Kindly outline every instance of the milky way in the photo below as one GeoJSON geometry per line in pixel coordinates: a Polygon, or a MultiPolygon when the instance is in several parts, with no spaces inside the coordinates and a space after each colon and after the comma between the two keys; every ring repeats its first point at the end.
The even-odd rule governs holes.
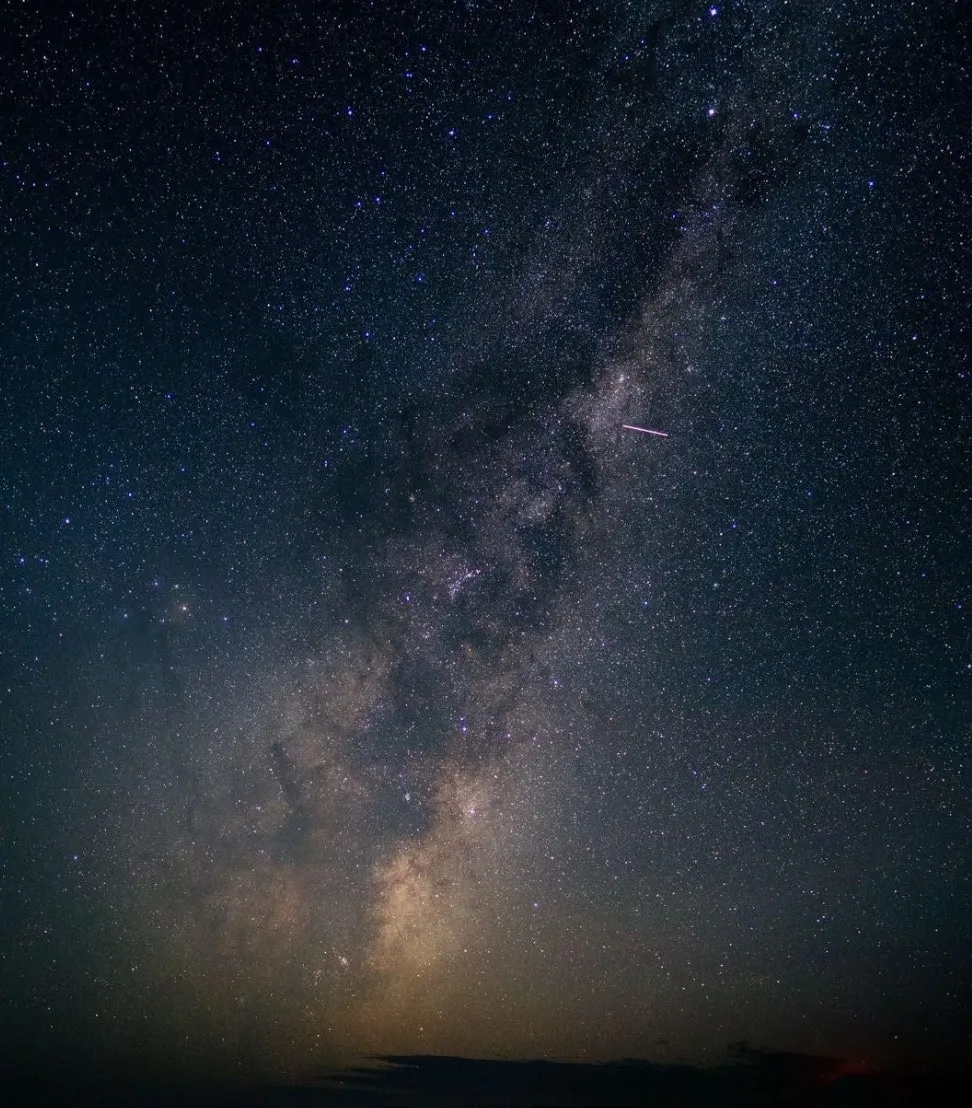
{"type": "Polygon", "coordinates": [[[4,1018],[21,1038],[179,1072],[303,1077],[362,1052],[602,1058],[715,1058],[735,1040],[884,1061],[956,1050],[969,935],[967,484],[960,461],[969,401],[960,343],[963,295],[955,115],[941,105],[960,64],[950,25],[851,5],[564,5],[468,5],[383,17],[302,12],[196,17],[76,28],[37,16],[53,58],[53,120],[31,146],[38,108],[29,89],[11,88],[19,108],[11,232],[22,268],[5,276],[12,313],[4,533],[4,767],[11,789],[9,891],[22,908],[3,933],[14,982],[4,1018]],[[96,45],[93,146],[70,85],[85,43],[96,45]],[[916,50],[940,74],[938,90],[889,80],[916,50]],[[84,198],[38,210],[44,177],[84,198]],[[128,103],[129,71],[148,84],[128,103]]]}

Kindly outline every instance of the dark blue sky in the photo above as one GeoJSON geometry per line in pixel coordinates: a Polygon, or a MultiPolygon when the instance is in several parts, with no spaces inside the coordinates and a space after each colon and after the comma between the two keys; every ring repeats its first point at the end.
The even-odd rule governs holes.
{"type": "Polygon", "coordinates": [[[11,1059],[194,1077],[297,1081],[364,1053],[714,1063],[732,1041],[868,1064],[953,1065],[968,1060],[970,967],[969,308],[969,25],[954,4],[481,3],[22,6],[3,15],[0,301],[0,773],[2,1028],[11,1059]]]}

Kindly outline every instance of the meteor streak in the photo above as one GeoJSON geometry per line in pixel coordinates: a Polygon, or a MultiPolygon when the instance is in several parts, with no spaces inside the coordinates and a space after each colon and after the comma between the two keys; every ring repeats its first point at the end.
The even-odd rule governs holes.
{"type": "Polygon", "coordinates": [[[633,425],[623,424],[621,428],[641,433],[661,437],[669,437],[667,432],[649,429],[633,425]]]}

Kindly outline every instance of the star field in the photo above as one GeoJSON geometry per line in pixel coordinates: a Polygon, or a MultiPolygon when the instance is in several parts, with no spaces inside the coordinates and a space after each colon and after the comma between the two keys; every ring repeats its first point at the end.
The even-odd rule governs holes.
{"type": "Polygon", "coordinates": [[[970,485],[968,20],[950,5],[629,2],[171,5],[156,1],[88,9],[24,4],[2,16],[0,503],[1,1022],[8,1059],[206,1078],[299,1081],[364,1054],[714,1062],[738,1041],[885,1066],[970,1062],[970,485]]]}

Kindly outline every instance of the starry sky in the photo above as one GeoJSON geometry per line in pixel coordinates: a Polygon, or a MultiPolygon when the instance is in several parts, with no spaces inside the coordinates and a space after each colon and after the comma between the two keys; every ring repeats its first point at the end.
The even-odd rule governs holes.
{"type": "Polygon", "coordinates": [[[970,32],[962,4],[776,0],[486,0],[404,3],[102,3],[5,5],[0,76],[0,1020],[6,1058],[246,1080],[296,1080],[361,1055],[445,1054],[477,1058],[716,1060],[731,1042],[914,1067],[968,1062],[972,1019],[972,818],[970,580],[970,32]]]}

